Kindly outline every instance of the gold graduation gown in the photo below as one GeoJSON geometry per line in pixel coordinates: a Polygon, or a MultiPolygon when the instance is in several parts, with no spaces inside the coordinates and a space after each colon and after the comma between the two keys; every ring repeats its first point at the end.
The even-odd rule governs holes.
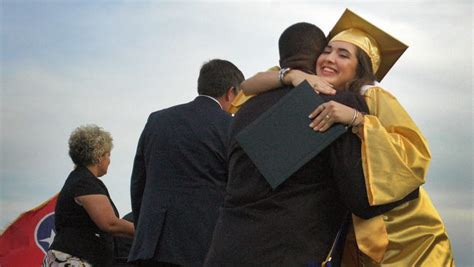
{"type": "Polygon", "coordinates": [[[356,240],[363,244],[358,244],[360,249],[372,257],[362,254],[360,259],[363,266],[454,266],[450,243],[442,221],[425,190],[421,187],[428,168],[431,157],[427,142],[411,118],[394,96],[379,87],[370,87],[364,94],[370,113],[364,117],[364,125],[358,130],[362,141],[362,157],[364,173],[370,205],[380,205],[401,199],[420,186],[419,198],[401,205],[386,213],[368,220],[364,220],[353,215],[354,229],[356,240]]]}
{"type": "Polygon", "coordinates": [[[232,102],[229,108],[229,111],[227,111],[231,114],[235,114],[241,107],[241,106],[251,98],[255,95],[245,95],[243,91],[241,89],[239,92],[232,102]]]}

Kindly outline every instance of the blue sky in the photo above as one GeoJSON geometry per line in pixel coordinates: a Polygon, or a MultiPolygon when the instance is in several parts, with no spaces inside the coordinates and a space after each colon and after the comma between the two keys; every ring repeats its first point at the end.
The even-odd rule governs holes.
{"type": "Polygon", "coordinates": [[[78,125],[96,123],[112,133],[115,146],[108,175],[103,178],[122,215],[130,210],[129,185],[133,158],[138,138],[148,115],[153,111],[192,100],[195,96],[198,71],[202,63],[213,58],[227,59],[235,63],[247,77],[278,63],[277,39],[286,27],[296,22],[305,21],[318,25],[327,33],[347,7],[407,43],[410,47],[381,84],[396,96],[412,116],[429,141],[433,157],[425,186],[445,222],[454,250],[458,266],[473,266],[473,237],[472,112],[472,1],[317,1],[299,1],[295,3],[271,1],[18,1],[3,0],[1,4],[1,43],[0,184],[0,228],[5,227],[22,212],[37,205],[59,191],[73,165],[67,155],[67,140],[70,133],[78,125]]]}

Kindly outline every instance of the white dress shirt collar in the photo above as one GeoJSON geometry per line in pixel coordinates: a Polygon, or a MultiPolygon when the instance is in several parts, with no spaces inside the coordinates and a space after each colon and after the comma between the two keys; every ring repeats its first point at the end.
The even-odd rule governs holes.
{"type": "Polygon", "coordinates": [[[222,110],[223,108],[219,101],[213,97],[206,95],[198,95],[201,96],[209,98],[213,100],[219,105],[222,110]]]}

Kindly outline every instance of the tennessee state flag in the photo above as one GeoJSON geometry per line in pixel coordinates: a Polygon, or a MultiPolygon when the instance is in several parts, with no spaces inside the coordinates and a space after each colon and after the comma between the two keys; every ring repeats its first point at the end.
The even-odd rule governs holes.
{"type": "Polygon", "coordinates": [[[54,213],[58,194],[38,206],[22,214],[11,224],[5,230],[0,237],[0,267],[15,267],[40,266],[45,254],[53,240],[55,235],[54,220],[54,213]]]}

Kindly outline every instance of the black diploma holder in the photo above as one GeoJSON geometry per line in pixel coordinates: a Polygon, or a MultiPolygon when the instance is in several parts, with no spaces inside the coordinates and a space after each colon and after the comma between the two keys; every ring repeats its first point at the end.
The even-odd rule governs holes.
{"type": "Polygon", "coordinates": [[[342,134],[346,132],[346,127],[340,124],[335,124],[324,132],[316,132],[308,125],[312,122],[308,117],[311,112],[317,107],[324,102],[323,98],[314,91],[307,81],[305,81],[293,89],[278,102],[240,132],[236,138],[241,147],[250,158],[274,190],[277,187],[287,179],[295,172],[324,149],[342,134]]]}

